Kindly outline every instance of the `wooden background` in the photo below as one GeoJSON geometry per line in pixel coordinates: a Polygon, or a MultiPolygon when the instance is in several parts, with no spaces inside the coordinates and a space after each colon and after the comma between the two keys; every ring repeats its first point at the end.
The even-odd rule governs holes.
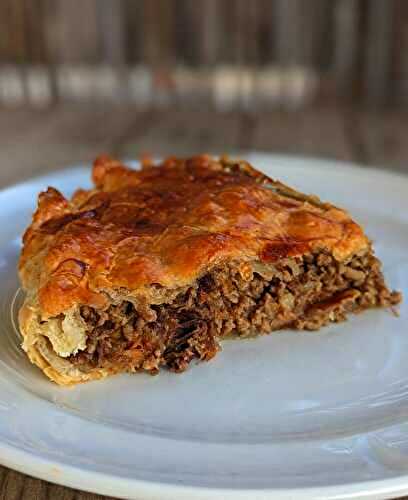
{"type": "Polygon", "coordinates": [[[116,101],[133,102],[141,106],[167,107],[176,104],[185,107],[214,107],[219,109],[295,107],[317,99],[339,99],[371,106],[387,105],[394,106],[406,105],[408,100],[408,2],[404,0],[85,0],[0,0],[0,103],[12,106],[30,103],[35,106],[46,106],[59,101],[116,101]]]}

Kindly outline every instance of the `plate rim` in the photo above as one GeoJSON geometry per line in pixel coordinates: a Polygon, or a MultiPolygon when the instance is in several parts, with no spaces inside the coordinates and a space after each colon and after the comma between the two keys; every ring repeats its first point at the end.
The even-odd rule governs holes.
{"type": "Polygon", "coordinates": [[[36,462],[32,461],[33,454],[26,451],[17,449],[0,442],[0,461],[1,465],[39,479],[78,490],[125,499],[144,500],[189,500],[193,499],[202,500],[246,500],[250,498],[254,500],[269,500],[277,498],[284,500],[322,499],[326,500],[357,499],[361,498],[368,499],[384,498],[391,495],[408,495],[408,474],[403,474],[394,478],[377,480],[377,479],[320,487],[284,488],[243,488],[192,486],[162,481],[157,482],[138,479],[122,478],[111,474],[77,468],[67,464],[55,463],[51,460],[36,455],[36,462]],[[39,466],[29,465],[35,463],[39,466]]]}
{"type": "MultiPolygon", "coordinates": [[[[392,177],[395,181],[400,180],[404,182],[408,181],[408,175],[392,167],[388,170],[386,166],[382,164],[376,165],[367,165],[360,162],[333,158],[317,157],[306,155],[300,155],[280,153],[270,153],[266,151],[258,150],[236,150],[227,155],[233,159],[243,159],[251,163],[256,167],[255,161],[259,158],[270,158],[277,161],[280,160],[291,163],[302,161],[322,167],[326,164],[331,169],[338,167],[349,170],[350,173],[355,172],[361,173],[365,172],[378,177],[387,178],[392,177]]],[[[0,189],[0,195],[17,188],[20,188],[33,182],[38,182],[51,176],[59,176],[63,177],[74,170],[88,170],[91,174],[92,162],[79,162],[69,165],[65,165],[60,168],[56,168],[45,172],[40,172],[14,183],[7,185],[0,189]]],[[[120,159],[124,164],[132,167],[136,167],[140,164],[139,160],[126,157],[120,159]]],[[[217,157],[222,156],[222,153],[213,153],[212,156],[217,157]]],[[[154,158],[154,161],[160,161],[160,158],[154,158]]]]}

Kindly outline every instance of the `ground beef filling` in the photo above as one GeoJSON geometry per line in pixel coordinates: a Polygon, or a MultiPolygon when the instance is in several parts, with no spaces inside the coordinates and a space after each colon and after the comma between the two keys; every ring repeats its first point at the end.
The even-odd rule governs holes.
{"type": "Polygon", "coordinates": [[[130,302],[113,305],[103,312],[85,306],[81,307],[81,314],[88,327],[88,339],[86,349],[69,358],[77,367],[87,370],[97,367],[119,366],[125,371],[146,370],[155,374],[162,365],[174,371],[183,371],[193,359],[204,360],[212,359],[219,349],[218,339],[233,335],[246,336],[265,333],[285,327],[313,330],[319,328],[329,322],[344,320],[347,313],[377,306],[392,306],[401,300],[400,294],[388,290],[384,283],[378,260],[370,254],[354,258],[347,264],[340,264],[329,255],[321,253],[287,260],[268,270],[262,266],[256,264],[243,272],[243,267],[238,265],[228,265],[216,267],[198,281],[195,285],[179,295],[170,303],[138,309],[130,302]]]}

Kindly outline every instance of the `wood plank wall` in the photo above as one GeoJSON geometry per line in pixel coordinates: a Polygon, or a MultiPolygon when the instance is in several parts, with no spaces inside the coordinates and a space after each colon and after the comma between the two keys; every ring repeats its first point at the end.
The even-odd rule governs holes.
{"type": "Polygon", "coordinates": [[[134,101],[142,106],[165,106],[176,103],[188,107],[213,106],[223,108],[298,106],[315,99],[342,99],[373,106],[407,104],[408,90],[408,2],[403,0],[22,0],[0,0],[0,103],[46,105],[62,100],[107,100],[134,101]]]}

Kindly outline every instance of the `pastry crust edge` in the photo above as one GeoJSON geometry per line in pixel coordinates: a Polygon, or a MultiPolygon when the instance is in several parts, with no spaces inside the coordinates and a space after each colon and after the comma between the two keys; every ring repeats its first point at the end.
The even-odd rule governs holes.
{"type": "Polygon", "coordinates": [[[116,373],[117,371],[113,369],[106,369],[96,368],[87,373],[82,371],[75,367],[68,361],[60,357],[49,347],[45,337],[35,332],[32,326],[37,320],[39,312],[26,301],[20,310],[19,315],[19,320],[20,330],[24,340],[22,346],[31,362],[42,370],[47,377],[61,386],[73,386],[77,384],[100,379],[116,373]]]}

